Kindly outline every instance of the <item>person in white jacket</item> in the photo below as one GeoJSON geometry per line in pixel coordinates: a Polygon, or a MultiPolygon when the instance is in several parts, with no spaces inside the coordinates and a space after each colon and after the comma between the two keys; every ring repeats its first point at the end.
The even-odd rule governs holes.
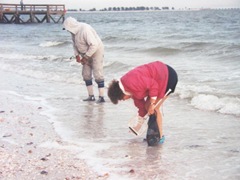
{"type": "Polygon", "coordinates": [[[94,29],[91,25],[84,23],[78,22],[75,18],[67,17],[63,24],[64,28],[63,29],[68,31],[71,33],[72,37],[74,52],[77,62],[83,64],[82,71],[83,80],[84,80],[87,87],[88,93],[89,96],[82,101],[95,101],[95,98],[93,90],[93,84],[92,80],[94,76],[95,81],[98,85],[99,94],[99,98],[96,103],[101,103],[105,102],[104,97],[104,83],[103,66],[104,50],[104,46],[100,38],[94,29]]]}

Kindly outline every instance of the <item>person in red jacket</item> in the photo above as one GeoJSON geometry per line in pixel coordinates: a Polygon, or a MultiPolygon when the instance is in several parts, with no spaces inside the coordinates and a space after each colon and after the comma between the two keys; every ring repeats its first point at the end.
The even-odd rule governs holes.
{"type": "Polygon", "coordinates": [[[160,111],[160,107],[162,103],[166,100],[169,94],[174,93],[178,81],[178,77],[176,71],[171,67],[159,61],[155,61],[150,63],[139,66],[128,72],[119,79],[121,80],[114,80],[109,84],[108,91],[108,95],[113,104],[117,104],[119,100],[126,100],[132,98],[136,107],[138,108],[138,112],[139,118],[143,118],[146,114],[150,115],[154,114],[156,115],[158,130],[159,128],[160,138],[164,141],[163,137],[162,124],[162,116],[160,111]],[[162,99],[161,103],[159,103],[155,108],[155,104],[162,99]],[[170,93],[166,96],[164,95],[171,89],[170,93]]]}

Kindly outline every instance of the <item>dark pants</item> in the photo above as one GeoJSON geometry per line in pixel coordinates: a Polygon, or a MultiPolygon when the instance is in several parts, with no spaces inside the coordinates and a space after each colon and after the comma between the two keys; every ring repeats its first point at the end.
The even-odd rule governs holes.
{"type": "Polygon", "coordinates": [[[171,92],[169,93],[174,93],[178,80],[178,76],[176,72],[173,68],[168,65],[167,66],[169,75],[168,76],[168,80],[167,87],[165,92],[166,94],[168,90],[171,89],[171,92]]]}

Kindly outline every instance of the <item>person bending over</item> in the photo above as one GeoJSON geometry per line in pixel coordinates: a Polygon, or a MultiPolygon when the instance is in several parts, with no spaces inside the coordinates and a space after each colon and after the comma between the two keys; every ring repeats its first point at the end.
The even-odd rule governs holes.
{"type": "Polygon", "coordinates": [[[171,67],[159,61],[155,61],[147,64],[141,65],[128,72],[124,75],[118,80],[113,79],[109,85],[108,90],[108,95],[110,99],[113,104],[117,104],[119,100],[126,100],[132,98],[136,107],[138,108],[138,114],[140,119],[144,117],[146,114],[151,115],[155,114],[158,128],[160,135],[160,140],[163,139],[162,120],[162,116],[160,111],[160,107],[165,100],[167,99],[168,95],[174,92],[178,81],[178,77],[176,71],[171,67]],[[155,105],[161,98],[162,100],[155,108],[155,105]],[[166,96],[165,95],[169,90],[171,89],[170,93],[166,96]]]}
{"type": "Polygon", "coordinates": [[[104,83],[103,68],[104,46],[100,38],[96,32],[90,25],[85,23],[79,22],[75,19],[71,17],[69,17],[64,21],[63,26],[64,26],[63,30],[66,30],[65,29],[71,33],[72,37],[74,52],[76,59],[77,62],[82,64],[83,65],[82,69],[82,73],[83,79],[84,80],[87,87],[88,94],[88,98],[84,99],[84,101],[95,101],[94,93],[93,90],[93,86],[92,77],[93,75],[97,84],[98,84],[99,96],[97,103],[101,103],[105,102],[104,97],[104,83]]]}

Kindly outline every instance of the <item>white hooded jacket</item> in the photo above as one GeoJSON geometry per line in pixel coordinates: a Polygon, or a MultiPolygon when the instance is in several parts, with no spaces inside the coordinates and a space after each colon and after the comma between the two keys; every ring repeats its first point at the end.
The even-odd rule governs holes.
{"type": "Polygon", "coordinates": [[[75,19],[71,17],[69,17],[64,21],[63,25],[66,30],[70,32],[72,36],[74,52],[75,56],[80,54],[83,55],[85,54],[86,56],[91,57],[92,57],[95,52],[101,47],[99,46],[103,46],[103,44],[100,38],[94,29],[89,25],[88,24],[79,22],[75,19]]]}

